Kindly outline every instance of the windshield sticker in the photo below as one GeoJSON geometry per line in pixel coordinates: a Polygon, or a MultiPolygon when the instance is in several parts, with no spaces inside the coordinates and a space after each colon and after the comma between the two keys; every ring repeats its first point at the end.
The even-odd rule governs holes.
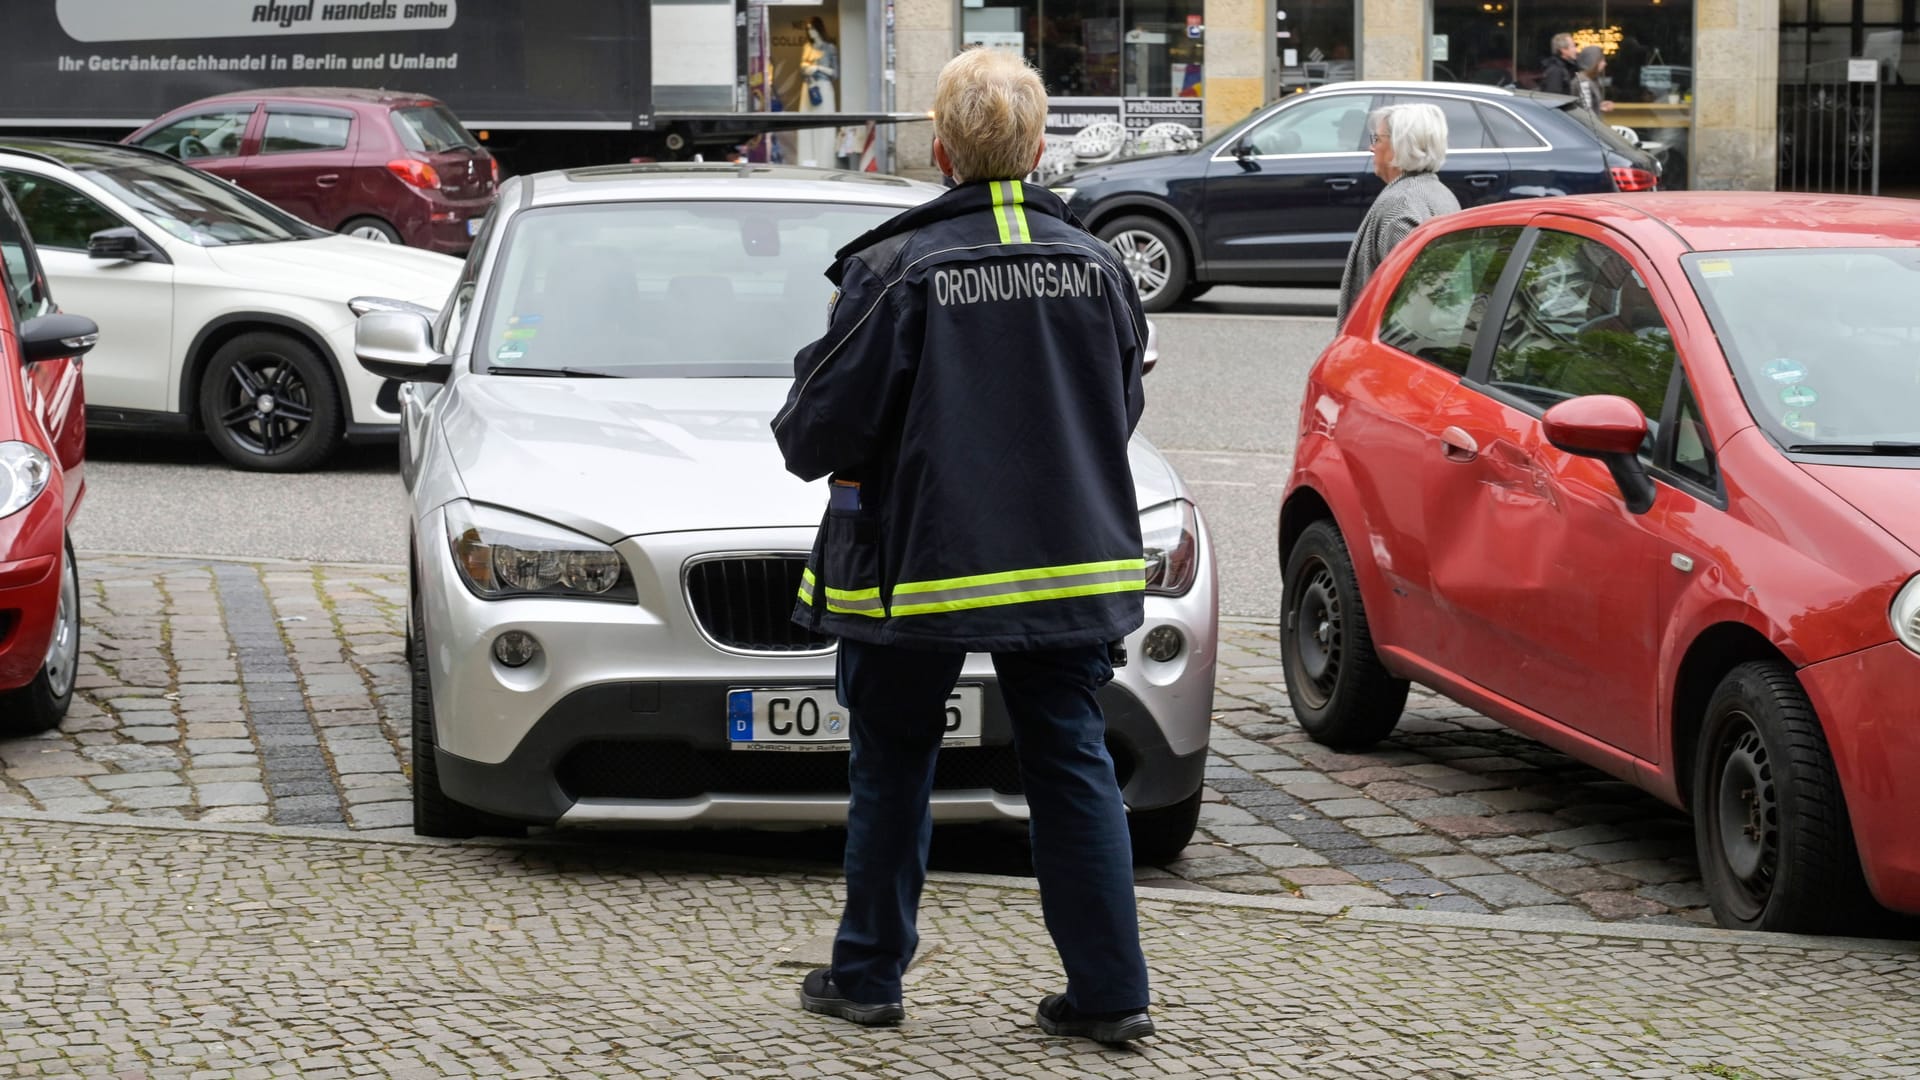
{"type": "Polygon", "coordinates": [[[1796,384],[1805,379],[1807,373],[1805,368],[1791,359],[1781,358],[1766,366],[1763,370],[1768,377],[1777,383],[1796,384]]]}
{"type": "Polygon", "coordinates": [[[1710,260],[1703,260],[1698,263],[1699,272],[1705,277],[1722,277],[1733,276],[1733,267],[1731,261],[1723,259],[1714,259],[1710,260]]]}
{"type": "Polygon", "coordinates": [[[528,327],[508,328],[503,334],[503,338],[508,341],[526,341],[535,338],[538,333],[537,328],[528,327]]]}
{"type": "Polygon", "coordinates": [[[1817,393],[1810,388],[1800,385],[1791,385],[1782,390],[1780,396],[1782,403],[1791,408],[1803,408],[1815,404],[1818,399],[1817,393]]]}
{"type": "Polygon", "coordinates": [[[1799,434],[1811,437],[1817,435],[1817,425],[1813,422],[1803,420],[1801,413],[1795,410],[1786,412],[1782,417],[1782,423],[1786,428],[1799,434]]]}
{"type": "Polygon", "coordinates": [[[539,327],[542,323],[542,315],[537,314],[513,315],[508,320],[508,327],[539,327]]]}
{"type": "Polygon", "coordinates": [[[526,349],[521,343],[509,341],[501,346],[496,355],[496,360],[510,362],[524,358],[526,354],[526,349]]]}

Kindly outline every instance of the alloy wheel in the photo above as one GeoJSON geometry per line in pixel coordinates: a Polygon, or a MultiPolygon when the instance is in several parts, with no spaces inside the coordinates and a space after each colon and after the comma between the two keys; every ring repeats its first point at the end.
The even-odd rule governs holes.
{"type": "Polygon", "coordinates": [[[223,391],[219,422],[237,443],[256,455],[273,456],[287,452],[299,444],[313,422],[310,388],[290,361],[280,356],[262,355],[241,360],[233,364],[223,391]]]}
{"type": "Polygon", "coordinates": [[[45,661],[44,668],[49,693],[56,699],[63,698],[71,691],[75,680],[79,648],[80,603],[78,593],[77,572],[69,555],[57,602],[53,634],[45,661]]]}
{"type": "Polygon", "coordinates": [[[1166,287],[1171,271],[1171,258],[1167,246],[1157,237],[1145,231],[1129,229],[1115,234],[1108,241],[1109,245],[1119,256],[1125,268],[1134,281],[1143,302],[1150,300],[1166,287]]]}
{"type": "Polygon", "coordinates": [[[355,227],[348,232],[350,236],[385,244],[393,242],[386,232],[376,225],[367,224],[355,227]]]}
{"type": "Polygon", "coordinates": [[[1716,817],[1714,834],[1721,860],[1733,886],[1738,902],[1751,910],[1740,912],[1744,918],[1756,917],[1772,895],[1779,862],[1780,828],[1778,798],[1769,754],[1752,719],[1742,712],[1727,716],[1726,729],[1718,745],[1722,761],[1712,798],[1716,817]]]}
{"type": "Polygon", "coordinates": [[[1341,662],[1341,605],[1332,569],[1323,562],[1316,560],[1308,566],[1289,617],[1289,646],[1293,652],[1298,671],[1304,676],[1303,685],[1296,687],[1311,708],[1322,708],[1330,700],[1338,681],[1341,662]]]}

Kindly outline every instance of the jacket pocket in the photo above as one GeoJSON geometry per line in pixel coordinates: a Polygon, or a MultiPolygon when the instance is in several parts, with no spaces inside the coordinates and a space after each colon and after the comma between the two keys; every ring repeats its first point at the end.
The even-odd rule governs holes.
{"type": "Polygon", "coordinates": [[[850,510],[829,510],[823,525],[822,583],[826,610],[832,614],[884,618],[886,613],[882,597],[877,523],[868,514],[850,510]]]}

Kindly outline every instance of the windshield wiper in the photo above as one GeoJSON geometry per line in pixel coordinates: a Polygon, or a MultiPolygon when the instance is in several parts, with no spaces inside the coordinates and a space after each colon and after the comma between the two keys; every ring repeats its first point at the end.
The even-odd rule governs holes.
{"type": "Polygon", "coordinates": [[[622,376],[607,370],[572,367],[525,367],[502,365],[490,365],[486,370],[486,374],[495,375],[557,377],[622,378],[622,376]]]}
{"type": "Polygon", "coordinates": [[[1920,456],[1920,442],[1877,441],[1870,443],[1812,443],[1790,444],[1784,448],[1789,452],[1853,455],[1920,456]]]}

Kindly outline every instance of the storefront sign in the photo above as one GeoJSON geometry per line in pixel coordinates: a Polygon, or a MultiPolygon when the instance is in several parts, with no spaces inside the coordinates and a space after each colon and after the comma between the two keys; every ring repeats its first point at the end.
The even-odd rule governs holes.
{"type": "Polygon", "coordinates": [[[1442,63],[1449,61],[1449,35],[1443,34],[1432,34],[1430,42],[1430,60],[1442,63]]]}
{"type": "Polygon", "coordinates": [[[1121,100],[1117,98],[1095,98],[1051,97],[1049,101],[1049,110],[1045,129],[1047,134],[1058,136],[1073,135],[1099,122],[1121,122],[1121,100]]]}
{"type": "Polygon", "coordinates": [[[1873,58],[1849,58],[1848,63],[1848,82],[1876,83],[1880,80],[1880,60],[1873,58]]]}
{"type": "Polygon", "coordinates": [[[1180,123],[1197,132],[1203,130],[1204,102],[1199,98],[1156,97],[1152,98],[1128,98],[1123,100],[1123,124],[1130,132],[1137,133],[1159,123],[1180,123]]]}
{"type": "Polygon", "coordinates": [[[1024,46],[1025,34],[1021,31],[978,31],[970,30],[963,33],[963,46],[968,47],[978,46],[1012,53],[1017,56],[1024,55],[1024,46]]]}

